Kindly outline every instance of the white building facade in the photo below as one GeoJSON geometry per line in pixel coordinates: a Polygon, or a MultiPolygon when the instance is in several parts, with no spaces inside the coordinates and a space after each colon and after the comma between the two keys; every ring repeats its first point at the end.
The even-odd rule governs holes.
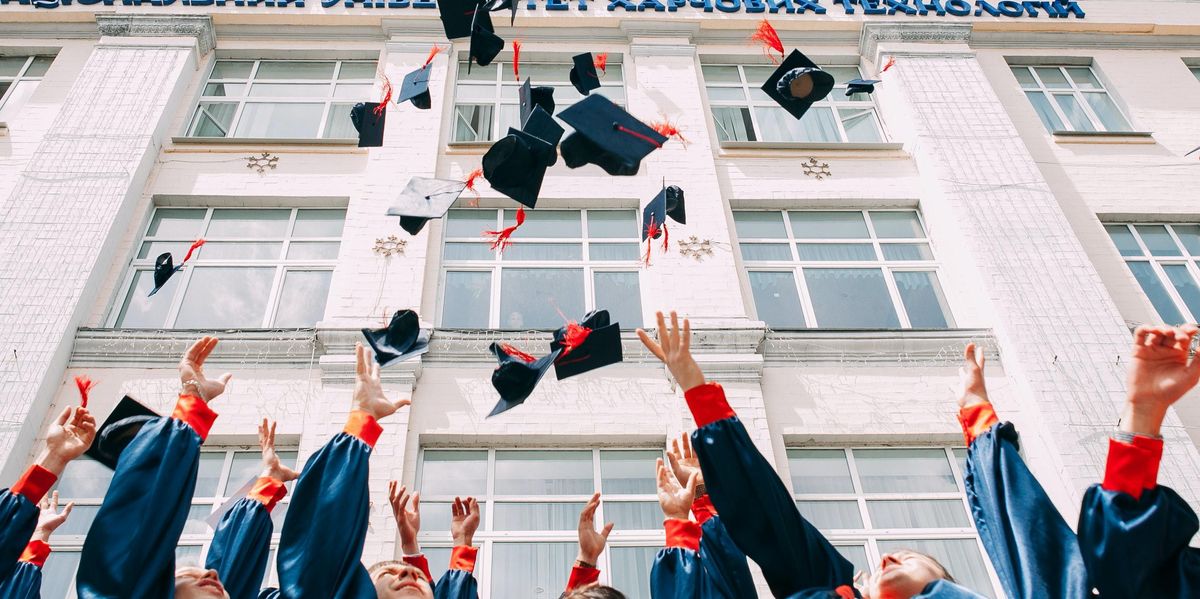
{"type": "MultiPolygon", "coordinates": [[[[603,579],[640,598],[663,533],[653,485],[654,458],[692,423],[681,395],[631,331],[672,308],[692,319],[697,356],[709,377],[722,383],[751,434],[809,515],[861,570],[899,546],[939,555],[959,579],[986,595],[1001,595],[969,520],[961,479],[964,450],[953,399],[961,350],[972,339],[989,349],[989,386],[1001,417],[1017,423],[1027,461],[1071,523],[1084,490],[1102,475],[1107,436],[1119,418],[1131,326],[1200,320],[1200,161],[1186,153],[1200,143],[1200,5],[1189,1],[1119,2],[707,0],[522,3],[513,28],[504,12],[493,15],[500,37],[521,41],[521,76],[555,88],[559,110],[580,98],[566,80],[572,54],[608,52],[601,92],[645,121],[670,120],[683,134],[646,158],[637,176],[612,178],[595,166],[550,168],[538,205],[503,256],[490,250],[480,231],[511,225],[517,204],[479,181],[479,198],[465,193],[447,216],[412,237],[383,215],[411,176],[464,179],[518,115],[511,46],[489,67],[466,67],[467,40],[445,41],[434,2],[89,2],[1,0],[0,22],[0,480],[11,482],[34,457],[42,430],[57,411],[78,401],[74,375],[96,379],[90,407],[103,417],[124,394],[166,411],[179,390],[175,361],[191,339],[209,332],[222,338],[209,369],[235,375],[205,449],[192,515],[177,554],[202,560],[212,533],[203,520],[257,471],[255,428],[262,417],[277,419],[286,455],[300,463],[341,428],[350,407],[354,342],[397,310],[411,307],[435,333],[429,353],[383,372],[388,391],[414,404],[386,421],[372,460],[372,524],[363,558],[367,564],[399,554],[385,486],[392,478],[423,491],[423,545],[436,565],[449,553],[449,499],[474,494],[485,507],[477,578],[489,598],[558,597],[572,564],[577,512],[595,490],[605,493],[600,517],[617,525],[601,563],[603,579]],[[625,327],[623,363],[561,382],[548,376],[524,405],[492,419],[492,340],[543,353],[552,329],[604,307],[625,327]],[[790,120],[757,89],[774,65],[748,37],[767,16],[789,50],[797,47],[836,76],[838,87],[800,122],[790,120]],[[379,101],[382,73],[395,83],[423,64],[435,43],[446,49],[432,60],[432,109],[390,106],[383,148],[358,149],[347,111],[357,101],[379,101]],[[640,208],[666,184],[686,190],[688,225],[671,225],[666,252],[656,243],[647,267],[639,239],[640,208]],[[148,300],[155,255],[182,252],[199,236],[208,240],[192,263],[148,300]],[[845,81],[859,76],[882,80],[873,96],[844,96],[845,81]]],[[[69,597],[80,546],[109,480],[101,467],[82,461],[71,466],[57,488],[78,507],[56,538],[43,597],[69,597]]],[[[1200,497],[1200,398],[1190,398],[1168,418],[1161,480],[1195,503],[1200,497]]]]}

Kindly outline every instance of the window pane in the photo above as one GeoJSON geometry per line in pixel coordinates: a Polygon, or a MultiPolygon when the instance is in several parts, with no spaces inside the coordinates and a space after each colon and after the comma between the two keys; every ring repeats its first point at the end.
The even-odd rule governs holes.
{"type": "Polygon", "coordinates": [[[611,321],[621,324],[622,328],[629,329],[641,326],[643,317],[640,297],[639,274],[635,272],[595,272],[593,281],[595,301],[594,305],[609,310],[611,321]]]}
{"type": "Polygon", "coordinates": [[[1200,289],[1185,265],[1162,265],[1163,270],[1167,277],[1174,287],[1188,309],[1193,314],[1200,314],[1200,289]]]}
{"type": "MultiPolygon", "coordinates": [[[[429,502],[422,500],[420,505],[421,519],[421,533],[422,537],[434,536],[441,539],[451,539],[452,503],[448,502],[429,502]]],[[[480,530],[487,530],[482,520],[487,511],[481,503],[480,509],[481,519],[480,530]]]]}
{"type": "Polygon", "coordinates": [[[293,242],[289,244],[286,258],[289,260],[333,260],[337,259],[340,247],[340,242],[293,242]]]}
{"type": "Polygon", "coordinates": [[[263,238],[272,239],[283,238],[286,233],[291,212],[287,209],[214,209],[207,233],[208,237],[263,238]]]}
{"type": "Polygon", "coordinates": [[[188,287],[175,324],[176,328],[261,328],[275,274],[275,268],[198,267],[193,269],[188,287]]]}
{"type": "Polygon", "coordinates": [[[593,494],[592,451],[497,451],[495,461],[495,494],[500,495],[589,495],[593,494]]]}
{"type": "Polygon", "coordinates": [[[526,243],[518,241],[509,246],[500,257],[505,261],[581,261],[583,252],[581,243],[526,243]]]}
{"type": "Polygon", "coordinates": [[[935,273],[931,272],[894,272],[895,282],[912,328],[946,328],[954,324],[949,316],[949,311],[947,303],[935,273]]]}
{"type": "Polygon", "coordinates": [[[740,238],[786,238],[787,234],[784,228],[781,212],[773,211],[733,211],[736,231],[740,238]]]}
{"type": "Polygon", "coordinates": [[[916,211],[873,211],[869,213],[875,232],[876,237],[888,239],[893,238],[909,239],[914,238],[924,238],[925,234],[918,217],[916,211]]]}
{"type": "Polygon", "coordinates": [[[490,140],[492,136],[492,121],[493,105],[466,105],[460,104],[455,106],[455,131],[453,141],[465,142],[484,141],[490,140]]]}
{"type": "Polygon", "coordinates": [[[0,77],[15,77],[19,75],[25,67],[28,60],[28,56],[0,56],[0,77]]]}
{"type": "Polygon", "coordinates": [[[830,243],[812,244],[803,244],[797,244],[799,259],[803,261],[873,261],[878,259],[873,245],[869,244],[830,243]]]}
{"type": "Polygon", "coordinates": [[[899,321],[880,269],[839,269],[807,268],[802,271],[814,309],[817,327],[828,328],[890,329],[899,327],[899,321]]]}
{"type": "Polygon", "coordinates": [[[199,545],[181,545],[176,547],[175,553],[176,559],[176,565],[180,567],[186,566],[197,567],[204,567],[200,558],[202,547],[199,545]]]}
{"type": "MultiPolygon", "coordinates": [[[[1125,225],[1105,225],[1105,229],[1116,246],[1122,256],[1143,256],[1142,251],[1133,235],[1125,225]]],[[[1184,244],[1187,245],[1186,239],[1184,244]]]]}
{"type": "Polygon", "coordinates": [[[588,248],[590,260],[599,261],[622,261],[639,260],[641,256],[640,251],[640,246],[635,243],[590,243],[588,248]]]}
{"type": "Polygon", "coordinates": [[[806,325],[793,273],[789,272],[748,272],[748,279],[751,286],[758,318],[772,328],[805,328],[806,325]]]}
{"type": "MultiPolygon", "coordinates": [[[[100,505],[76,505],[73,509],[68,519],[55,531],[55,535],[59,537],[64,536],[83,536],[87,534],[99,510],[100,505]]],[[[57,553],[57,549],[52,554],[57,553]]]]}
{"type": "Polygon", "coordinates": [[[285,274],[282,288],[280,292],[274,323],[275,327],[289,328],[298,327],[314,327],[323,317],[330,288],[333,271],[290,271],[285,274]]]}
{"type": "Polygon", "coordinates": [[[338,80],[355,79],[375,79],[378,66],[375,61],[363,62],[354,62],[348,61],[341,63],[340,69],[338,75],[338,80]]]}
{"type": "Polygon", "coordinates": [[[857,501],[848,500],[846,501],[797,501],[796,505],[802,516],[819,529],[823,530],[838,529],[860,529],[864,528],[861,515],[857,501]]]}
{"type": "Polygon", "coordinates": [[[501,275],[500,328],[509,329],[556,329],[564,324],[561,314],[582,314],[584,310],[583,291],[583,269],[525,269],[511,268],[503,270],[501,275]]]}
{"type": "Polygon", "coordinates": [[[702,74],[706,84],[719,83],[741,83],[741,79],[736,66],[720,66],[702,65],[702,74]]]}
{"type": "Polygon", "coordinates": [[[807,239],[840,239],[844,238],[865,239],[870,237],[862,212],[852,211],[824,212],[816,211],[797,211],[789,213],[793,232],[796,238],[807,239]]]}
{"type": "Polygon", "coordinates": [[[154,297],[147,297],[154,285],[153,270],[140,270],[135,273],[133,282],[117,319],[116,326],[126,328],[159,328],[164,326],[174,296],[183,277],[178,275],[171,277],[154,297]]]}
{"type": "Polygon", "coordinates": [[[1038,91],[1027,91],[1026,95],[1047,130],[1051,132],[1066,130],[1061,120],[1051,104],[1045,93],[1038,91]]]}
{"type": "Polygon", "coordinates": [[[458,71],[457,76],[459,81],[497,81],[497,69],[502,62],[496,61],[485,67],[473,64],[469,64],[465,61],[458,62],[458,71]]]}
{"type": "Polygon", "coordinates": [[[1174,225],[1171,227],[1189,255],[1196,256],[1200,255],[1200,226],[1196,225],[1174,225]]]}
{"type": "Polygon", "coordinates": [[[203,92],[203,96],[220,97],[240,96],[245,95],[247,85],[243,83],[207,83],[203,92]]]}
{"type": "Polygon", "coordinates": [[[1041,80],[1044,87],[1057,89],[1058,88],[1069,88],[1070,86],[1066,78],[1058,67],[1038,67],[1034,69],[1041,80]]]}
{"type": "Polygon", "coordinates": [[[1090,67],[1069,67],[1065,69],[1077,88],[1086,89],[1104,89],[1092,71],[1090,67]]]}
{"type": "Polygon", "coordinates": [[[663,457],[663,452],[656,450],[645,450],[643,451],[601,451],[601,462],[602,492],[606,494],[642,494],[655,495],[657,491],[656,476],[656,460],[663,457]]]}
{"type": "Polygon", "coordinates": [[[961,500],[927,500],[879,501],[868,501],[867,505],[873,528],[963,528],[972,526],[961,500]]]}
{"type": "Polygon", "coordinates": [[[66,599],[71,585],[74,580],[80,557],[80,551],[66,551],[56,548],[51,553],[42,569],[40,596],[44,599],[66,599]]]}
{"type": "Polygon", "coordinates": [[[1103,92],[1092,92],[1083,94],[1085,100],[1104,126],[1107,131],[1126,131],[1130,130],[1129,124],[1109,95],[1103,92]]]}
{"type": "Polygon", "coordinates": [[[238,103],[201,102],[197,110],[190,135],[197,137],[228,137],[231,133],[230,128],[238,107],[238,103]]]}
{"type": "Polygon", "coordinates": [[[335,63],[331,62],[268,61],[261,61],[255,79],[292,79],[327,80],[332,79],[335,63]]]}
{"type": "MultiPolygon", "coordinates": [[[[877,142],[882,140],[876,122],[873,109],[840,109],[839,113],[848,142],[877,142]]],[[[854,98],[860,98],[857,94],[854,98]]]]}
{"type": "Polygon", "coordinates": [[[496,503],[493,508],[494,517],[492,529],[498,531],[556,531],[577,530],[579,515],[585,504],[580,502],[571,503],[496,503]]]}
{"type": "Polygon", "coordinates": [[[1162,320],[1169,324],[1178,324],[1183,323],[1184,319],[1149,262],[1139,262],[1127,262],[1130,269],[1146,294],[1162,320]]]}
{"type": "Polygon", "coordinates": [[[212,534],[213,530],[206,522],[212,512],[212,508],[211,504],[206,504],[202,505],[194,505],[189,508],[183,531],[183,535],[205,535],[212,534]]]}
{"type": "Polygon", "coordinates": [[[198,497],[211,497],[216,495],[220,478],[226,457],[226,452],[203,451],[200,454],[197,479],[194,494],[198,497]]]}
{"type": "Polygon", "coordinates": [[[256,103],[245,103],[234,137],[277,138],[296,138],[305,139],[317,137],[325,105],[318,103],[256,103]]]}
{"type": "MultiPolygon", "coordinates": [[[[185,255],[191,243],[184,241],[171,242],[163,241],[148,241],[142,243],[137,255],[137,259],[141,260],[148,259],[155,259],[163,253],[170,253],[174,256],[181,256],[185,255]]],[[[202,248],[197,250],[197,254],[193,258],[197,260],[204,250],[202,248]]]]}
{"type": "MultiPolygon", "coordinates": [[[[450,558],[452,551],[452,547],[426,547],[422,546],[422,551],[425,555],[429,565],[430,573],[436,581],[440,579],[448,569],[450,558]]],[[[484,551],[481,546],[476,558],[482,563],[484,556],[484,551]]]]}
{"type": "Polygon", "coordinates": [[[604,521],[614,523],[614,528],[621,531],[638,530],[647,530],[660,531],[663,525],[664,515],[658,503],[654,501],[642,502],[619,502],[606,500],[604,504],[604,521]]]}
{"type": "Polygon", "coordinates": [[[905,549],[918,551],[933,556],[963,585],[988,597],[995,597],[976,539],[970,539],[914,540],[878,540],[879,551],[884,554],[905,549]]]}
{"type": "Polygon", "coordinates": [[[891,261],[924,261],[933,259],[933,255],[930,247],[926,244],[883,244],[882,248],[885,259],[891,261]]]}
{"type": "Polygon", "coordinates": [[[764,141],[825,142],[841,142],[832,108],[826,107],[815,107],[809,110],[802,119],[798,120],[781,107],[756,106],[754,110],[759,126],[759,131],[764,141]]]}
{"type": "Polygon", "coordinates": [[[254,63],[250,61],[229,61],[221,60],[217,61],[211,74],[210,79],[248,79],[254,63]]]}
{"type": "Polygon", "coordinates": [[[496,598],[541,597],[551,598],[559,596],[566,584],[567,577],[576,554],[576,543],[494,543],[491,571],[504,574],[491,576],[491,596],[496,598]]]}
{"type": "Polygon", "coordinates": [[[706,89],[709,100],[713,102],[733,102],[746,103],[746,97],[744,89],[740,87],[707,87],[706,89]]]}
{"type": "Polygon", "coordinates": [[[742,243],[739,246],[743,260],[750,261],[789,261],[793,260],[793,255],[788,244],[742,243]]]}
{"type": "Polygon", "coordinates": [[[744,107],[712,106],[712,113],[719,140],[724,141],[757,141],[750,114],[749,109],[744,107]]]}
{"type": "Polygon", "coordinates": [[[615,210],[588,210],[587,215],[589,236],[593,238],[633,238],[639,235],[636,215],[635,211],[615,210]]]}
{"type": "Polygon", "coordinates": [[[866,550],[864,546],[860,545],[841,545],[839,544],[834,546],[842,556],[852,563],[854,572],[856,573],[861,572],[867,573],[872,571],[872,567],[868,562],[866,550]]]}
{"type": "Polygon", "coordinates": [[[449,242],[445,244],[445,260],[478,260],[491,261],[495,259],[495,251],[490,248],[490,244],[486,243],[473,243],[449,242]]]}
{"type": "Polygon", "coordinates": [[[363,83],[347,84],[344,83],[336,85],[334,89],[334,99],[369,101],[372,97],[373,85],[369,83],[363,83]]]}
{"type": "Polygon", "coordinates": [[[446,273],[442,312],[442,326],[449,328],[488,328],[491,287],[491,272],[457,272],[451,271],[446,273]]]}
{"type": "Polygon", "coordinates": [[[493,230],[498,227],[496,211],[488,210],[452,209],[448,213],[445,219],[446,237],[451,238],[480,238],[484,230],[493,230]]]}
{"type": "Polygon", "coordinates": [[[327,83],[256,83],[251,86],[249,95],[253,97],[292,98],[317,98],[329,96],[332,92],[332,86],[327,83]]]}
{"type": "Polygon", "coordinates": [[[853,484],[844,451],[839,449],[789,449],[787,453],[792,482],[793,492],[800,494],[848,493],[854,492],[853,484]]]}
{"type": "Polygon", "coordinates": [[[227,242],[213,241],[205,244],[199,251],[195,259],[207,261],[218,260],[279,260],[282,250],[282,242],[227,242]]]}
{"type": "MultiPolygon", "coordinates": [[[[228,477],[221,493],[222,496],[229,497],[248,482],[255,480],[262,468],[261,453],[257,451],[240,451],[234,452],[228,477]]],[[[289,467],[294,467],[294,458],[292,463],[284,463],[289,467]]]]}
{"type": "Polygon", "coordinates": [[[1071,94],[1054,94],[1053,96],[1060,109],[1071,124],[1072,129],[1076,131],[1095,131],[1095,128],[1087,116],[1075,95],[1071,94]]]}
{"type": "Polygon", "coordinates": [[[659,549],[658,547],[613,547],[609,551],[612,584],[615,588],[620,589],[627,599],[651,599],[651,593],[649,588],[650,572],[659,549]]]}
{"type": "Polygon", "coordinates": [[[423,454],[420,488],[423,495],[430,496],[481,496],[486,494],[487,462],[487,451],[449,451],[425,450],[423,454]]]}
{"type": "Polygon", "coordinates": [[[114,471],[87,457],[70,461],[65,468],[59,483],[55,488],[64,499],[92,498],[101,498],[105,495],[114,471]]]}
{"type": "MultiPolygon", "coordinates": [[[[528,238],[578,238],[582,236],[581,213],[577,211],[565,210],[539,210],[526,212],[526,220],[520,230],[521,236],[528,238]]],[[[512,210],[504,210],[504,223],[515,223],[516,212],[512,210]]],[[[632,233],[625,236],[633,237],[632,233]]]]}
{"type": "Polygon", "coordinates": [[[1180,256],[1181,252],[1164,225],[1136,225],[1135,228],[1147,248],[1153,256],[1180,256]]]}
{"type": "Polygon", "coordinates": [[[354,139],[358,137],[358,132],[354,127],[350,115],[354,104],[344,103],[336,103],[331,105],[322,137],[326,139],[354,139]]]}
{"type": "Polygon", "coordinates": [[[1016,78],[1021,86],[1036,87],[1037,84],[1027,67],[1019,66],[1021,67],[1010,67],[1013,74],[1016,78]]]}
{"type": "Polygon", "coordinates": [[[950,465],[943,449],[854,449],[853,453],[863,491],[867,493],[946,492],[954,492],[958,490],[950,465]]]}

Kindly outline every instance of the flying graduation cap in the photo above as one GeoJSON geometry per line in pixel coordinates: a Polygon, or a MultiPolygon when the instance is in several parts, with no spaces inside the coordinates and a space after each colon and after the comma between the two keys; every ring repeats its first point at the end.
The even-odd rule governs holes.
{"type": "Polygon", "coordinates": [[[551,346],[552,353],[557,353],[554,364],[557,379],[561,380],[597,369],[623,360],[619,323],[611,323],[607,310],[596,310],[587,314],[581,323],[572,322],[556,331],[551,346]]]}
{"type": "Polygon", "coordinates": [[[682,224],[686,224],[686,217],[683,190],[676,185],[662,187],[664,188],[643,208],[641,239],[647,243],[647,247],[643,262],[649,266],[652,247],[651,241],[663,237],[662,248],[665,253],[668,249],[669,235],[666,222],[668,218],[682,224]]]}
{"type": "Polygon", "coordinates": [[[120,456],[129,444],[133,441],[144,425],[160,417],[157,413],[128,396],[124,397],[97,430],[94,441],[84,454],[110,469],[115,470],[120,456]]]}
{"type": "Polygon", "coordinates": [[[560,354],[562,350],[553,350],[547,355],[536,358],[508,344],[492,343],[489,350],[497,357],[498,365],[491,377],[492,385],[500,393],[500,399],[487,417],[495,416],[522,404],[529,396],[560,354]]]}
{"type": "Polygon", "coordinates": [[[438,0],[437,4],[446,37],[451,40],[467,37],[472,35],[473,28],[476,23],[475,16],[477,12],[484,12],[487,28],[491,29],[490,15],[483,8],[483,4],[478,0],[438,0]]]}
{"type": "Polygon", "coordinates": [[[834,78],[828,73],[822,70],[798,50],[793,50],[760,88],[797,119],[801,118],[813,104],[827,96],[834,86],[834,78]]]}
{"type": "Polygon", "coordinates": [[[509,129],[506,137],[494,143],[482,157],[483,175],[496,190],[530,208],[535,208],[546,169],[557,162],[556,144],[558,140],[554,133],[554,127],[558,128],[560,138],[562,129],[548,116],[539,118],[533,124],[539,135],[535,135],[526,130],[509,129]],[[543,139],[540,135],[545,135],[552,139],[543,139]]]}
{"type": "Polygon", "coordinates": [[[188,249],[183,260],[178,267],[173,265],[173,255],[169,252],[165,252],[161,254],[156,258],[153,278],[154,282],[154,287],[149,293],[147,297],[154,296],[166,283],[175,273],[183,269],[185,264],[192,256],[194,251],[205,244],[205,239],[198,239],[188,249]]]}
{"type": "MultiPolygon", "coordinates": [[[[569,81],[581,95],[587,96],[593,90],[602,87],[599,79],[597,59],[589,52],[573,56],[573,66],[569,73],[569,81]]],[[[608,55],[602,55],[606,59],[608,55]]]]}
{"type": "Polygon", "coordinates": [[[520,111],[520,121],[523,128],[535,107],[541,107],[548,115],[553,115],[555,107],[553,96],[554,88],[547,86],[532,87],[529,77],[524,82],[518,91],[520,111]]]}
{"type": "Polygon", "coordinates": [[[637,174],[641,160],[654,150],[662,147],[668,138],[631,115],[602,95],[589,96],[562,111],[558,117],[576,129],[562,143],[562,155],[568,168],[578,168],[589,163],[598,165],[612,176],[631,176],[637,174]]]}
{"type": "Polygon", "coordinates": [[[418,234],[430,219],[440,218],[445,214],[467,186],[466,182],[462,181],[420,177],[412,177],[402,192],[396,204],[389,208],[386,213],[389,216],[400,216],[400,227],[413,236],[418,234]]]}
{"type": "Polygon", "coordinates": [[[470,66],[473,61],[481,67],[488,66],[504,48],[504,40],[495,34],[488,11],[478,9],[475,14],[475,22],[472,26],[469,49],[468,66],[468,73],[470,73],[470,66]]]}
{"type": "Polygon", "coordinates": [[[429,91],[429,80],[431,72],[430,65],[437,54],[443,51],[441,47],[434,45],[423,66],[409,73],[404,77],[399,95],[396,99],[397,104],[409,101],[418,109],[425,110],[431,108],[431,97],[429,91]]]}
{"type": "Polygon", "coordinates": [[[861,93],[870,94],[874,92],[875,88],[875,84],[882,82],[881,80],[852,79],[854,80],[847,82],[847,88],[845,94],[848,97],[861,93]]]}
{"type": "Polygon", "coordinates": [[[406,309],[395,312],[387,327],[379,329],[362,329],[362,333],[375,353],[375,360],[382,367],[425,353],[429,350],[430,331],[420,329],[418,316],[415,311],[406,309]]]}
{"type": "Polygon", "coordinates": [[[515,17],[517,13],[517,0],[493,0],[488,7],[488,10],[492,12],[498,11],[506,9],[510,9],[511,13],[510,18],[510,26],[515,25],[515,17]]]}

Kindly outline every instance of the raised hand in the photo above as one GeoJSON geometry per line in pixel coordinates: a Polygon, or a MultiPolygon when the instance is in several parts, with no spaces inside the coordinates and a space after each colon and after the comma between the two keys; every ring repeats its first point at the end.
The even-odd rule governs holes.
{"type": "Polygon", "coordinates": [[[357,377],[353,396],[356,409],[370,414],[377,420],[381,419],[394,413],[400,408],[412,404],[408,398],[392,402],[387,399],[382,388],[379,365],[374,361],[373,353],[360,343],[356,343],[356,371],[357,377]]]}
{"type": "Polygon", "coordinates": [[[273,478],[282,482],[288,482],[296,479],[300,475],[297,471],[282,465],[275,448],[275,440],[276,422],[264,418],[258,429],[259,441],[262,454],[263,469],[260,476],[273,478]]]}
{"type": "Polygon", "coordinates": [[[89,449],[94,440],[97,430],[96,420],[85,407],[68,407],[63,410],[55,421],[49,428],[46,435],[46,448],[38,463],[44,468],[60,476],[68,462],[77,458],[89,449]]]}
{"type": "Polygon", "coordinates": [[[703,486],[704,482],[699,462],[698,456],[693,452],[688,433],[682,433],[679,439],[672,439],[671,449],[667,453],[668,460],[673,474],[677,481],[686,481],[694,475],[697,480],[697,488],[703,486]]]}
{"type": "Polygon", "coordinates": [[[476,499],[472,497],[462,498],[456,497],[452,506],[452,513],[451,532],[455,546],[473,546],[473,537],[480,523],[480,508],[476,499]]]}
{"type": "Polygon", "coordinates": [[[672,311],[670,315],[672,328],[668,329],[662,312],[657,312],[657,343],[642,329],[637,329],[638,336],[649,351],[666,364],[673,377],[685,391],[704,384],[703,374],[690,353],[690,344],[691,336],[689,319],[684,319],[683,328],[681,333],[676,312],[672,311]]]}
{"type": "Polygon", "coordinates": [[[698,477],[698,473],[692,473],[686,481],[686,486],[682,485],[667,468],[660,457],[657,461],[657,481],[658,487],[657,494],[661,509],[667,518],[684,520],[688,519],[691,506],[694,501],[698,477]]]}
{"type": "Polygon", "coordinates": [[[609,535],[613,529],[614,523],[606,523],[601,531],[596,531],[594,524],[594,516],[600,502],[600,493],[595,493],[581,512],[578,527],[579,552],[576,559],[595,568],[598,558],[605,548],[609,535]]]}
{"type": "Polygon", "coordinates": [[[203,363],[215,348],[219,341],[216,337],[206,336],[193,343],[191,347],[186,351],[178,366],[183,394],[198,396],[206,402],[210,402],[225,391],[226,386],[232,377],[230,373],[221,374],[216,380],[208,379],[203,372],[203,363]]]}
{"type": "Polygon", "coordinates": [[[968,343],[964,353],[964,364],[959,368],[960,386],[958,400],[959,408],[980,403],[988,403],[989,401],[985,384],[984,370],[985,360],[985,352],[977,349],[975,343],[968,343]]]}
{"type": "Polygon", "coordinates": [[[52,533],[65,522],[74,506],[74,502],[68,502],[60,514],[58,507],[59,496],[58,491],[53,491],[50,496],[41,500],[38,505],[40,511],[36,527],[31,539],[41,541],[48,544],[52,533]]]}
{"type": "Polygon", "coordinates": [[[388,482],[389,501],[400,533],[402,551],[407,555],[415,555],[420,553],[420,547],[417,539],[420,529],[419,493],[410,494],[406,487],[399,485],[398,481],[393,480],[388,482]],[[409,506],[411,499],[411,509],[409,506]]]}
{"type": "Polygon", "coordinates": [[[1168,408],[1177,401],[1200,381],[1200,359],[1189,359],[1189,351],[1193,339],[1200,330],[1191,324],[1179,327],[1159,326],[1141,326],[1135,330],[1131,364],[1128,380],[1128,395],[1125,415],[1122,419],[1122,429],[1128,432],[1157,436],[1168,408]]]}

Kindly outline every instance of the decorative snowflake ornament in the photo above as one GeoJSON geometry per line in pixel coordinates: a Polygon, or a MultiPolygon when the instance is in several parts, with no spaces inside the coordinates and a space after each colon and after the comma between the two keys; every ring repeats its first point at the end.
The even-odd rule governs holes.
{"type": "Polygon", "coordinates": [[[259,174],[263,174],[268,169],[275,169],[279,160],[278,155],[273,155],[267,152],[263,152],[258,156],[246,156],[247,168],[256,169],[259,174]]]}
{"type": "Polygon", "coordinates": [[[692,235],[687,238],[678,242],[679,252],[683,257],[691,257],[697,261],[701,261],[706,257],[711,257],[713,254],[713,241],[706,239],[701,241],[696,235],[692,235]]]}
{"type": "Polygon", "coordinates": [[[386,238],[376,238],[373,251],[378,254],[387,257],[395,254],[404,255],[406,247],[407,241],[399,238],[395,235],[390,235],[386,238]]]}
{"type": "Polygon", "coordinates": [[[832,176],[828,163],[819,162],[814,158],[810,157],[807,161],[800,163],[806,176],[814,177],[819,180],[832,176]]]}

